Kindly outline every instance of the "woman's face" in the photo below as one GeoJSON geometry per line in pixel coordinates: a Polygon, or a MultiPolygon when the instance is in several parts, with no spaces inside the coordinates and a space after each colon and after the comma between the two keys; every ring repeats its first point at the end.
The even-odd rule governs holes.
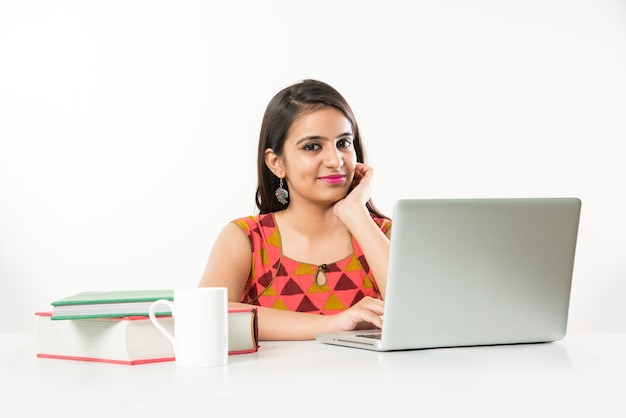
{"type": "Polygon", "coordinates": [[[346,196],[353,180],[357,161],[356,152],[354,148],[354,134],[349,120],[338,109],[327,107],[305,114],[296,119],[289,130],[284,146],[282,160],[291,201],[302,198],[323,203],[333,204],[346,196]]]}

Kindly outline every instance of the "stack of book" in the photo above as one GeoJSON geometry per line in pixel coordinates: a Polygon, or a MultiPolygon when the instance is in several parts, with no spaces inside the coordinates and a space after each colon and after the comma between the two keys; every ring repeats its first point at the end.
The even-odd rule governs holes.
{"type": "MultiPolygon", "coordinates": [[[[52,311],[36,312],[37,322],[37,357],[114,363],[131,365],[156,362],[171,361],[175,359],[172,343],[154,326],[148,315],[149,306],[155,301],[161,299],[173,300],[174,290],[107,291],[84,292],[52,302],[52,311]]],[[[229,313],[229,354],[249,353],[258,351],[258,327],[257,310],[253,308],[230,308],[229,313]]],[[[174,321],[170,311],[162,310],[156,313],[160,322],[170,333],[174,335],[174,321]]]]}

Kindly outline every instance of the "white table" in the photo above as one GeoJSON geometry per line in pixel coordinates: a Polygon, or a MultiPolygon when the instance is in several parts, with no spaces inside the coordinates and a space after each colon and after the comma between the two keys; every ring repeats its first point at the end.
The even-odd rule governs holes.
{"type": "Polygon", "coordinates": [[[266,417],[334,416],[343,413],[353,416],[437,416],[551,416],[626,417],[626,334],[572,334],[557,343],[508,346],[458,348],[379,353],[327,345],[315,342],[263,342],[258,353],[231,356],[226,367],[189,369],[177,368],[173,362],[131,366],[35,358],[34,336],[27,334],[0,334],[0,395],[2,416],[20,417],[67,416],[152,417],[169,416],[226,416],[266,417]]]}

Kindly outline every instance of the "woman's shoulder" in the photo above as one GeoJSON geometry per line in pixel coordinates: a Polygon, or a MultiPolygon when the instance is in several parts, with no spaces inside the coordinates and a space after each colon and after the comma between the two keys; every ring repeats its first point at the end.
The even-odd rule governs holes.
{"type": "Polygon", "coordinates": [[[271,213],[266,213],[264,214],[252,215],[236,218],[230,222],[237,225],[241,228],[245,230],[251,230],[259,226],[264,227],[275,227],[274,219],[271,213]]]}
{"type": "Polygon", "coordinates": [[[280,247],[279,243],[280,239],[278,235],[278,232],[272,213],[263,214],[247,216],[235,219],[229,224],[236,225],[247,237],[252,249],[259,248],[264,248],[270,245],[280,247]]]}
{"type": "Polygon", "coordinates": [[[253,229],[254,225],[258,224],[258,216],[250,215],[251,216],[246,216],[237,218],[232,220],[231,223],[236,225],[240,227],[241,229],[248,230],[253,229]]]}

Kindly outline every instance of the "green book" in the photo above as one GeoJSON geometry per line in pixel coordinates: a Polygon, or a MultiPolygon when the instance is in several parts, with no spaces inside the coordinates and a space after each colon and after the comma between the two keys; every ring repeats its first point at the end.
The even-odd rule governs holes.
{"type": "MultiPolygon", "coordinates": [[[[153,302],[160,299],[173,300],[174,293],[173,289],[162,289],[158,290],[100,291],[83,292],[61,299],[52,302],[52,314],[51,319],[55,320],[68,319],[99,318],[109,317],[114,318],[133,316],[147,316],[150,307],[153,302]]],[[[155,312],[157,316],[171,315],[171,311],[164,305],[160,304],[155,312]]]]}

